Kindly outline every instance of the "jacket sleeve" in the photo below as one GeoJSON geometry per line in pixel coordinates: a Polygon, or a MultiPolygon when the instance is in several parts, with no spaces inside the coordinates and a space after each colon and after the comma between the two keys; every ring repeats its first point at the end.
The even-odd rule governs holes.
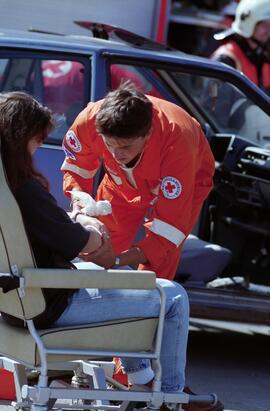
{"type": "Polygon", "coordinates": [[[91,109],[88,104],[87,108],[80,113],[66,134],[63,141],[63,149],[65,153],[65,158],[61,168],[64,174],[63,179],[63,188],[65,195],[69,189],[77,188],[83,191],[90,193],[92,192],[93,183],[93,179],[99,166],[99,161],[94,149],[94,140],[96,137],[94,118],[90,117],[89,113],[91,109]]]}
{"type": "Polygon", "coordinates": [[[165,153],[161,159],[161,183],[158,196],[151,216],[145,225],[146,229],[146,238],[139,242],[138,245],[144,253],[151,267],[157,269],[164,261],[167,257],[169,252],[179,247],[191,231],[200,211],[203,202],[212,188],[212,180],[214,172],[214,159],[207,141],[198,123],[190,118],[191,124],[184,124],[181,130],[178,125],[171,133],[170,142],[163,151],[165,153]]]}

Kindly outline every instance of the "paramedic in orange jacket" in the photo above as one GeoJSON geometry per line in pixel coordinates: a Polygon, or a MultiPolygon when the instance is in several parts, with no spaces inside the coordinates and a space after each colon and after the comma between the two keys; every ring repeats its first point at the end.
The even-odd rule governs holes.
{"type": "MultiPolygon", "coordinates": [[[[212,187],[212,179],[214,171],[214,161],[210,148],[198,122],[176,105],[158,98],[147,96],[138,91],[130,84],[125,83],[107,95],[104,100],[89,104],[79,115],[66,135],[63,142],[66,157],[61,169],[64,173],[64,191],[79,190],[91,193],[92,180],[102,159],[106,173],[98,189],[97,198],[110,200],[112,207],[112,215],[99,217],[109,231],[112,243],[109,259],[101,254],[90,260],[107,268],[114,266],[133,265],[139,264],[139,269],[154,270],[159,277],[173,279],[179,260],[182,245],[195,223],[203,203],[212,187]],[[135,244],[133,242],[136,232],[143,222],[146,229],[146,237],[135,244]]],[[[78,213],[77,221],[85,223],[85,218],[78,213]]]]}

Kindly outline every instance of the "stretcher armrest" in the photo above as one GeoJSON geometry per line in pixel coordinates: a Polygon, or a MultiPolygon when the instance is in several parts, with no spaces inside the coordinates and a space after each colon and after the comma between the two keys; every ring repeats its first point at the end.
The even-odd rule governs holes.
{"type": "Polygon", "coordinates": [[[24,279],[24,287],[29,288],[63,288],[67,289],[90,288],[107,288],[130,289],[154,289],[156,286],[156,277],[154,272],[147,271],[127,270],[82,270],[60,269],[23,268],[22,271],[22,276],[24,279]]]}

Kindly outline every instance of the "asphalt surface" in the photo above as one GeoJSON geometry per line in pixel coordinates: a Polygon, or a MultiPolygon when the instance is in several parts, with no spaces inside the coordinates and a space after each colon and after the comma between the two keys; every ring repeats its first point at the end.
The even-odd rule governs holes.
{"type": "Polygon", "coordinates": [[[270,333],[268,327],[257,328],[251,329],[245,326],[226,325],[227,330],[219,330],[215,323],[214,327],[206,325],[202,328],[191,327],[188,349],[187,378],[187,383],[195,393],[203,394],[215,392],[224,405],[227,411],[270,411],[270,333]]]}

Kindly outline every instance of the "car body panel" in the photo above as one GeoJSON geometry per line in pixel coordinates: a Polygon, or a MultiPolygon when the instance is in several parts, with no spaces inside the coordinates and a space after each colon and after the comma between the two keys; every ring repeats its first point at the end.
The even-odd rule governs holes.
{"type": "Polygon", "coordinates": [[[50,190],[56,199],[57,198],[58,205],[66,210],[68,210],[70,206],[70,200],[63,194],[62,173],[60,169],[64,159],[64,153],[61,147],[44,144],[42,147],[37,150],[34,156],[34,161],[38,168],[48,179],[50,183],[50,190]]]}

